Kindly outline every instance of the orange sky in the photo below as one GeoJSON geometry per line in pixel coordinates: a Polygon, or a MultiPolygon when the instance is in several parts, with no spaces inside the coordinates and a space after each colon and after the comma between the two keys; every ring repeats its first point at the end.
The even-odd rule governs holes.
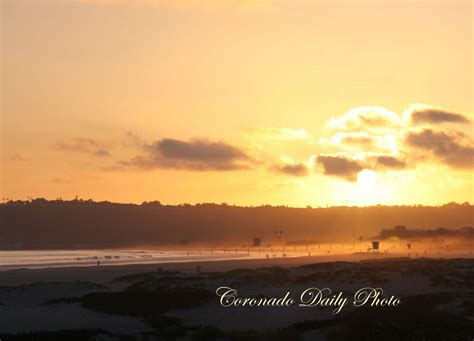
{"type": "Polygon", "coordinates": [[[1,196],[16,199],[38,197],[89,198],[122,202],[161,201],[165,203],[227,202],[242,205],[278,204],[296,206],[395,204],[440,204],[452,201],[473,201],[472,158],[474,154],[473,135],[472,1],[144,1],[6,0],[2,2],[2,65],[1,196]]]}

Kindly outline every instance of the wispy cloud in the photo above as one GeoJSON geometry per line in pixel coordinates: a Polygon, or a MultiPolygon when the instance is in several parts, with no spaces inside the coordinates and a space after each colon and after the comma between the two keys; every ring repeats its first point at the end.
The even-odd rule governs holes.
{"type": "Polygon", "coordinates": [[[31,159],[27,156],[21,153],[13,153],[8,156],[9,160],[14,161],[25,162],[30,160],[31,159]]]}
{"type": "Polygon", "coordinates": [[[78,153],[83,153],[93,155],[99,157],[109,157],[111,156],[108,150],[109,145],[105,143],[89,138],[75,137],[77,138],[71,138],[60,141],[53,144],[52,149],[60,151],[78,153]]]}
{"type": "MultiPolygon", "coordinates": [[[[242,8],[251,8],[257,6],[271,5],[275,1],[267,0],[58,0],[56,1],[82,3],[96,5],[105,5],[109,4],[112,5],[116,4],[141,5],[156,5],[162,7],[166,7],[178,9],[184,9],[195,8],[204,9],[219,6],[232,6],[242,8]]],[[[49,1],[47,0],[37,0],[40,1],[49,1]]]]}
{"type": "Polygon", "coordinates": [[[285,127],[261,127],[257,128],[251,128],[246,131],[247,136],[259,140],[287,141],[296,140],[301,140],[310,139],[311,137],[307,130],[302,128],[297,129],[285,127]]]}

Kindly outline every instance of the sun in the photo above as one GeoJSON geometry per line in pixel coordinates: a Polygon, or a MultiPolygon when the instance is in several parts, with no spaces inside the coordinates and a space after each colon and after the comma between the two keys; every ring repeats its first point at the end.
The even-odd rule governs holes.
{"type": "Polygon", "coordinates": [[[357,182],[358,186],[364,189],[366,189],[373,188],[377,183],[377,175],[374,171],[367,169],[365,169],[357,173],[357,182]]]}

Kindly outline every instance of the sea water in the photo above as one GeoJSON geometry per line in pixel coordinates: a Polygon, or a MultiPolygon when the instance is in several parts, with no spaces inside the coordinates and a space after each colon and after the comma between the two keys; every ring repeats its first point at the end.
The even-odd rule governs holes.
{"type": "Polygon", "coordinates": [[[23,268],[67,267],[76,266],[90,266],[113,265],[136,264],[177,262],[236,259],[263,258],[266,256],[262,253],[242,251],[236,252],[224,252],[223,250],[203,251],[194,251],[172,250],[159,251],[155,250],[133,250],[101,249],[99,250],[44,250],[0,251],[0,270],[23,268]]]}

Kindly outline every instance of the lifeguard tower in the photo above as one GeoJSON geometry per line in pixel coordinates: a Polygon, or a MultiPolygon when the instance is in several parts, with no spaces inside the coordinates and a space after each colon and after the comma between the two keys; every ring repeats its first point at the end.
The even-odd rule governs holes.
{"type": "Polygon", "coordinates": [[[368,252],[373,251],[373,252],[377,252],[379,251],[379,247],[380,245],[379,241],[372,241],[372,247],[367,250],[368,252]]]}

